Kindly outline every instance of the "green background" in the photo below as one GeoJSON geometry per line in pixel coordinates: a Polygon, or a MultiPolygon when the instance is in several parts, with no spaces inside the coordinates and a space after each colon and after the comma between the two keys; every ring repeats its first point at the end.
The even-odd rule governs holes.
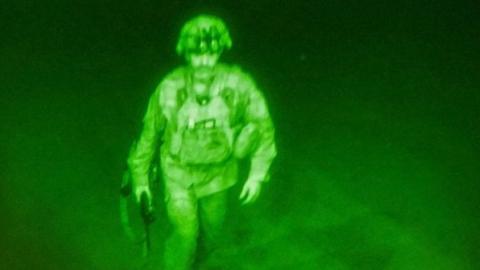
{"type": "MultiPolygon", "coordinates": [[[[132,269],[139,264],[139,246],[130,243],[123,233],[118,214],[118,191],[130,143],[137,137],[149,95],[164,75],[182,62],[174,53],[177,34],[183,22],[199,12],[212,12],[224,18],[231,29],[235,47],[223,57],[226,62],[238,64],[251,73],[265,93],[276,125],[279,155],[273,167],[272,180],[254,207],[240,207],[234,198],[240,187],[233,189],[229,223],[231,248],[224,250],[222,261],[232,269],[479,269],[479,163],[480,133],[479,118],[480,8],[476,1],[228,1],[222,2],[200,1],[84,1],[3,1],[1,10],[0,73],[1,142],[0,163],[0,264],[3,269],[132,269]]],[[[161,194],[158,193],[157,221],[153,229],[153,258],[158,262],[162,241],[169,229],[162,211],[161,194]]]]}

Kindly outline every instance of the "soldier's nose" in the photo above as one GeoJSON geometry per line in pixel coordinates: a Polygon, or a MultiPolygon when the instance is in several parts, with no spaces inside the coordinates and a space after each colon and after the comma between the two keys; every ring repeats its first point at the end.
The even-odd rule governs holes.
{"type": "Polygon", "coordinates": [[[202,58],[202,62],[204,65],[208,65],[209,63],[209,61],[208,56],[203,56],[202,58]]]}

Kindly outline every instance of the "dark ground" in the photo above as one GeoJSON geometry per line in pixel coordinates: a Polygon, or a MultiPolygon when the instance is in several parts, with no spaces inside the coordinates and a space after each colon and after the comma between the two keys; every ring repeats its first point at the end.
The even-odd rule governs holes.
{"type": "MultiPolygon", "coordinates": [[[[227,62],[240,64],[254,76],[266,93],[277,128],[279,156],[274,166],[272,181],[255,207],[241,208],[233,202],[230,223],[233,247],[222,254],[228,269],[480,269],[479,258],[479,134],[480,7],[475,1],[395,1],[299,1],[226,1],[215,5],[209,1],[171,2],[143,0],[139,1],[55,1],[2,3],[0,28],[3,37],[0,45],[1,81],[0,224],[2,228],[0,261],[1,269],[133,269],[138,262],[139,248],[129,243],[123,233],[118,214],[118,189],[130,142],[137,136],[148,96],[165,73],[181,61],[173,54],[177,33],[184,20],[201,11],[211,11],[223,17],[231,27],[234,43],[233,51],[225,56],[227,62]]],[[[154,252],[160,254],[160,243],[168,228],[159,203],[158,220],[154,227],[154,252]]]]}

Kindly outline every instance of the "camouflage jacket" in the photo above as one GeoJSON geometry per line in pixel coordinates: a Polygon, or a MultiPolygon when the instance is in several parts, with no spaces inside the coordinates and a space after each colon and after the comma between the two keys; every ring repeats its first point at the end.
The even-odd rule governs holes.
{"type": "MultiPolygon", "coordinates": [[[[263,94],[257,88],[252,78],[237,67],[222,64],[218,64],[215,68],[215,74],[210,91],[221,95],[224,101],[228,104],[230,125],[233,131],[233,145],[232,156],[239,158],[246,157],[250,159],[250,166],[249,179],[259,181],[269,181],[268,171],[276,153],[276,148],[274,138],[274,129],[263,94]],[[249,140],[249,150],[244,150],[242,144],[249,140]]],[[[156,89],[150,98],[143,122],[143,129],[137,143],[136,147],[129,156],[128,162],[133,178],[134,185],[144,185],[148,183],[148,176],[150,165],[159,146],[161,159],[172,154],[170,150],[175,143],[175,139],[179,129],[177,121],[179,111],[188,93],[185,89],[189,87],[189,67],[179,67],[165,77],[156,89]]]]}

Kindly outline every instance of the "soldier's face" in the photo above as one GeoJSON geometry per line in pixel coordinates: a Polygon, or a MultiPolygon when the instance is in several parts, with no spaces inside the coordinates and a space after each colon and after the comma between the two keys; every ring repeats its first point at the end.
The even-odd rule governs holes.
{"type": "Polygon", "coordinates": [[[216,65],[220,56],[219,54],[213,53],[203,53],[199,54],[192,54],[188,57],[188,61],[191,66],[196,70],[200,71],[205,70],[205,71],[210,70],[216,65]]]}

